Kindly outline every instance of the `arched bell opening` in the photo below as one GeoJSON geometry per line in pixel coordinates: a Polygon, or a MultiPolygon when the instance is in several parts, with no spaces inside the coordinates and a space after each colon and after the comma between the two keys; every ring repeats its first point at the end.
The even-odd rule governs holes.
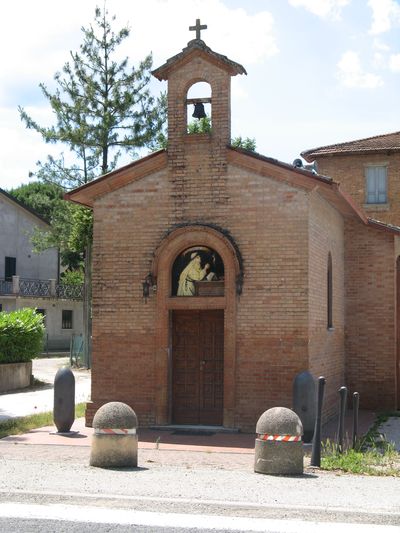
{"type": "Polygon", "coordinates": [[[211,106],[212,100],[211,96],[212,92],[210,84],[203,81],[193,83],[189,88],[186,96],[187,114],[187,133],[210,133],[212,126],[212,110],[211,106]]]}

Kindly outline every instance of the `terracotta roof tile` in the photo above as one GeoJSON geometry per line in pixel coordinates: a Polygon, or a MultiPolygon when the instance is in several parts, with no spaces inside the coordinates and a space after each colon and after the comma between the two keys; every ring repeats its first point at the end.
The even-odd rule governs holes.
{"type": "Polygon", "coordinates": [[[302,157],[308,161],[312,161],[319,156],[335,154],[345,154],[369,152],[379,152],[391,150],[400,151],[400,131],[398,132],[390,133],[347,142],[334,144],[306,150],[301,153],[302,157]]]}

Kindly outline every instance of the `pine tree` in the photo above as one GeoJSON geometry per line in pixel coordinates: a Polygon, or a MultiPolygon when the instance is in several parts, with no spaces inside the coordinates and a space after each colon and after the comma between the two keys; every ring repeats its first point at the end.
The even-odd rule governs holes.
{"type": "Polygon", "coordinates": [[[94,24],[82,29],[84,38],[79,52],[71,52],[71,61],[66,63],[61,72],[55,73],[56,89],[53,95],[44,84],[39,84],[43,94],[49,102],[57,123],[50,127],[42,127],[19,106],[20,117],[27,127],[40,133],[46,143],[58,143],[67,147],[72,155],[72,163],[68,164],[62,153],[58,159],[51,156],[43,163],[39,161],[36,175],[40,180],[60,184],[66,189],[74,188],[114,169],[122,153],[135,157],[137,148],[147,147],[151,149],[162,129],[166,116],[166,101],[164,93],[157,98],[151,95],[149,88],[152,55],[148,55],[137,67],[128,67],[128,57],[118,63],[115,58],[120,43],[129,36],[129,28],[125,27],[114,34],[111,23],[115,20],[115,15],[109,20],[108,12],[96,8],[94,24]]]}
{"type": "MultiPolygon", "coordinates": [[[[115,168],[122,154],[135,158],[137,148],[154,149],[162,133],[166,117],[166,96],[162,94],[156,98],[149,91],[152,62],[151,53],[136,68],[128,66],[128,57],[117,62],[116,57],[120,43],[129,36],[129,28],[124,27],[115,33],[111,27],[116,16],[110,18],[106,10],[101,11],[97,6],[93,24],[87,28],[82,27],[83,39],[79,52],[71,52],[71,61],[66,63],[60,72],[55,73],[56,90],[53,94],[43,83],[39,84],[43,94],[50,104],[55,120],[55,126],[41,127],[23,108],[19,107],[20,117],[27,127],[40,133],[46,143],[59,144],[70,151],[66,158],[63,153],[57,158],[49,155],[45,162],[38,161],[35,175],[40,181],[59,185],[66,191],[82,185],[115,168]]],[[[40,251],[51,246],[59,246],[63,260],[70,268],[74,268],[77,252],[83,258],[84,250],[91,237],[91,218],[84,208],[66,203],[53,213],[51,231],[41,235],[35,234],[35,250],[40,251]],[[86,238],[76,239],[80,231],[86,238]]]]}

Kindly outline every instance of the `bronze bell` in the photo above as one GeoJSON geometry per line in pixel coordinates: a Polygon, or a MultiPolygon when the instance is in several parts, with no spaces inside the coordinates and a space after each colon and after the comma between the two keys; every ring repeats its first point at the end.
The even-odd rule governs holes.
{"type": "Polygon", "coordinates": [[[199,119],[207,117],[204,109],[204,104],[201,102],[194,104],[194,111],[192,115],[193,117],[199,119]]]}

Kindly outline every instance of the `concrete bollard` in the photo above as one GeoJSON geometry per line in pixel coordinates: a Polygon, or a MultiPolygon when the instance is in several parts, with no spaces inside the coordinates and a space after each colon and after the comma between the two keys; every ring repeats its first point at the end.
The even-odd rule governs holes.
{"type": "Polygon", "coordinates": [[[93,435],[90,459],[90,465],[103,468],[128,467],[137,467],[138,448],[137,429],[138,426],[137,417],[133,409],[126,404],[121,402],[109,402],[99,408],[94,417],[93,422],[94,433],[93,435]]]}
{"type": "Polygon", "coordinates": [[[62,367],[57,372],[54,381],[54,392],[53,419],[58,433],[69,433],[75,419],[75,378],[70,368],[66,367],[62,367]]]}
{"type": "Polygon", "coordinates": [[[314,432],[316,416],[316,392],[315,381],[312,375],[309,371],[303,371],[295,376],[293,384],[293,410],[299,417],[302,423],[304,432],[303,437],[303,442],[308,443],[312,441],[314,432]]]}
{"type": "Polygon", "coordinates": [[[301,421],[297,414],[288,408],[280,407],[274,407],[264,412],[259,419],[256,426],[255,460],[254,469],[255,473],[278,475],[299,475],[303,474],[303,461],[304,455],[302,439],[303,429],[301,421]]]}

